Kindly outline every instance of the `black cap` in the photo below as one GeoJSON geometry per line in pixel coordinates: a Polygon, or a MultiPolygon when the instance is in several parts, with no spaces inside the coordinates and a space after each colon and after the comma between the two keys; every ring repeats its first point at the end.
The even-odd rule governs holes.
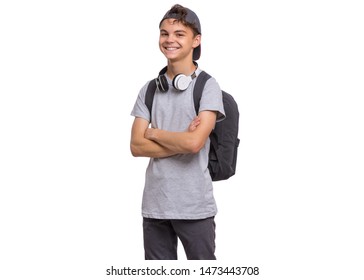
{"type": "MultiPolygon", "coordinates": [[[[196,14],[191,10],[187,8],[183,7],[186,11],[187,13],[184,19],[186,22],[194,26],[198,32],[198,34],[201,34],[201,27],[200,22],[196,14]]],[[[173,6],[172,9],[167,12],[164,16],[160,23],[160,26],[163,20],[171,18],[179,20],[182,19],[180,14],[178,14],[173,12],[173,6]]],[[[193,51],[193,60],[197,60],[200,58],[201,52],[201,43],[200,45],[196,47],[193,51]]]]}

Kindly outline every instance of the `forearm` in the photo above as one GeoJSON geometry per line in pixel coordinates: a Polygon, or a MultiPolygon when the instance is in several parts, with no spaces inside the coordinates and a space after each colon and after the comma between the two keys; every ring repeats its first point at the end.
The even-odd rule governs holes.
{"type": "Polygon", "coordinates": [[[162,158],[171,156],[177,154],[177,153],[158,143],[154,141],[150,140],[144,138],[139,141],[132,141],[131,144],[131,151],[134,157],[140,157],[161,158],[162,158]]]}
{"type": "Polygon", "coordinates": [[[133,156],[138,157],[146,157],[159,158],[171,156],[176,154],[175,152],[163,146],[158,143],[146,138],[145,137],[145,132],[148,128],[149,122],[141,118],[135,118],[132,128],[131,134],[130,149],[133,156]]]}
{"type": "Polygon", "coordinates": [[[204,141],[199,140],[195,133],[190,131],[184,132],[174,132],[158,129],[151,129],[146,130],[145,137],[148,139],[153,141],[168,150],[176,153],[177,154],[196,153],[204,146],[204,141]]]}

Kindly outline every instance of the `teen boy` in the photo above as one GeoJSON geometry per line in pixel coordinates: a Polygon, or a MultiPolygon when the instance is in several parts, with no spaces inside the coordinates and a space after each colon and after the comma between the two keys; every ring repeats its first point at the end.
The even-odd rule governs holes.
{"type": "Polygon", "coordinates": [[[132,126],[130,147],[133,156],[149,157],[150,161],[146,171],[142,207],[145,260],[170,260],[177,259],[177,238],[181,240],[188,260],[215,260],[215,224],[214,219],[217,209],[213,193],[212,181],[208,169],[209,134],[214,127],[216,121],[222,120],[225,116],[222,100],[221,89],[214,78],[209,79],[206,83],[200,103],[199,113],[197,118],[193,103],[193,89],[195,81],[201,70],[195,61],[199,59],[201,52],[201,27],[197,15],[191,10],[180,5],[175,5],[165,14],[160,23],[159,48],[167,59],[167,67],[155,80],[158,86],[155,93],[151,115],[145,104],[145,96],[148,83],[141,89],[131,114],[135,119],[132,126]]]}

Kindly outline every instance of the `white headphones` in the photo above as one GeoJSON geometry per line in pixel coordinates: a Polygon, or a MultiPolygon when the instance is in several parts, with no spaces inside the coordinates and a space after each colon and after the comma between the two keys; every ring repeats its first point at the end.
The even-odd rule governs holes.
{"type": "Polygon", "coordinates": [[[178,90],[183,91],[187,89],[189,85],[196,76],[195,71],[191,76],[187,76],[183,74],[179,74],[175,76],[172,82],[173,87],[178,90]]]}
{"type": "MultiPolygon", "coordinates": [[[[173,78],[172,83],[173,87],[177,90],[182,91],[186,90],[194,78],[196,78],[196,74],[194,71],[193,74],[189,76],[187,76],[183,74],[178,74],[173,78]]],[[[167,66],[166,65],[159,73],[159,75],[155,80],[157,87],[161,92],[167,92],[169,88],[168,82],[167,79],[164,74],[165,74],[167,70],[167,66]]],[[[197,64],[195,61],[194,63],[197,68],[197,64]]]]}

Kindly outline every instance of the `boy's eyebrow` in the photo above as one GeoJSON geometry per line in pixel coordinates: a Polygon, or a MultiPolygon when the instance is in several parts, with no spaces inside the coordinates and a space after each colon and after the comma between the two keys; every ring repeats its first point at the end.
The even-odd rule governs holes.
{"type": "MultiPolygon", "coordinates": [[[[175,30],[174,33],[182,33],[180,32],[184,33],[188,33],[184,30],[175,30]]],[[[164,32],[168,33],[168,31],[164,29],[160,29],[160,32],[164,32]]]]}

